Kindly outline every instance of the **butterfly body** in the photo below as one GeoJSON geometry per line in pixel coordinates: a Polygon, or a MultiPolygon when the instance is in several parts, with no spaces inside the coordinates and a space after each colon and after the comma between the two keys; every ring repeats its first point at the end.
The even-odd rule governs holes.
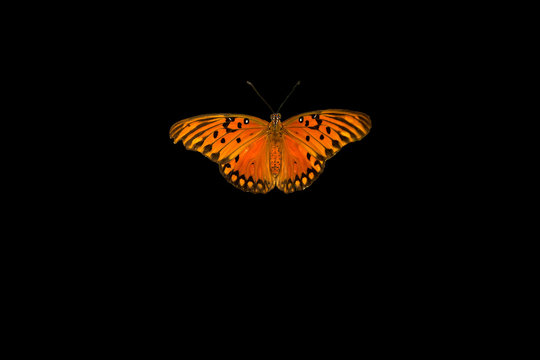
{"type": "Polygon", "coordinates": [[[256,193],[265,193],[276,187],[286,193],[302,190],[311,185],[323,171],[326,161],[348,143],[362,139],[371,129],[371,120],[366,114],[348,110],[331,109],[315,111],[294,116],[282,122],[280,113],[271,114],[269,123],[257,117],[240,114],[210,114],[197,116],[177,122],[171,127],[170,136],[176,143],[181,141],[188,150],[198,151],[219,165],[221,174],[234,186],[244,191],[256,193]]]}
{"type": "Polygon", "coordinates": [[[269,124],[269,132],[268,136],[270,137],[270,154],[269,152],[270,160],[269,158],[271,174],[274,176],[274,180],[278,176],[281,169],[281,165],[283,142],[283,127],[281,121],[281,114],[275,113],[270,116],[271,120],[269,124]]]}

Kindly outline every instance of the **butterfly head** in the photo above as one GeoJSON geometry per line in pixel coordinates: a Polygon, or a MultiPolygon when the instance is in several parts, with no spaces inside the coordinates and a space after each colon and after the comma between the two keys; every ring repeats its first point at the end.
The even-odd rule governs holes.
{"type": "Polygon", "coordinates": [[[281,119],[281,114],[279,113],[274,113],[270,115],[270,118],[273,123],[276,122],[280,121],[281,119]]]}
{"type": "Polygon", "coordinates": [[[270,115],[271,123],[271,127],[275,130],[279,129],[282,125],[281,124],[281,114],[279,113],[274,113],[270,115]]]}

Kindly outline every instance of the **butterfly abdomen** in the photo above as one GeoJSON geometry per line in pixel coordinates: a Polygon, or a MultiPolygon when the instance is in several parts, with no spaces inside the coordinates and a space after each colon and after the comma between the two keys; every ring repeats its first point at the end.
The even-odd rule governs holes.
{"type": "Polygon", "coordinates": [[[270,169],[273,176],[277,176],[279,173],[281,168],[282,156],[282,150],[280,145],[278,141],[273,141],[271,146],[270,153],[270,169]]]}

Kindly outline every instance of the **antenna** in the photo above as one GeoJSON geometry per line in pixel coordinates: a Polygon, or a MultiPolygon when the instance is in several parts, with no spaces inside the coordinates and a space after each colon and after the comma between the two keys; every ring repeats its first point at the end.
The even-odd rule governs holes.
{"type": "Polygon", "coordinates": [[[279,113],[281,109],[286,102],[292,94],[298,85],[300,85],[301,82],[299,80],[293,87],[289,94],[288,95],[279,107],[277,111],[279,113]]]}
{"type": "Polygon", "coordinates": [[[251,82],[247,81],[247,84],[251,86],[256,93],[263,101],[268,107],[272,112],[274,114],[275,112],[265,99],[262,97],[255,87],[251,82]]]}

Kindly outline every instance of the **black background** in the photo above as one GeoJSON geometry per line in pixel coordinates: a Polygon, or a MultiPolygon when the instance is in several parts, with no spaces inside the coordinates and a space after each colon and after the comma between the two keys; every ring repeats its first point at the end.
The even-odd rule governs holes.
{"type": "MultiPolygon", "coordinates": [[[[73,286],[80,285],[80,298],[88,299],[83,312],[115,319],[137,330],[146,322],[144,331],[181,326],[189,333],[203,332],[221,322],[220,334],[227,334],[241,316],[251,320],[240,325],[256,328],[268,321],[264,315],[277,316],[272,325],[281,332],[295,318],[307,324],[334,322],[325,333],[339,329],[351,336],[360,327],[386,343],[388,328],[397,329],[399,339],[415,325],[427,329],[418,338],[424,340],[437,327],[457,320],[489,268],[474,272],[484,254],[482,244],[468,239],[477,235],[463,230],[464,224],[476,222],[474,206],[454,196],[469,174],[454,167],[463,128],[455,123],[465,111],[462,91],[450,86],[460,52],[451,51],[453,26],[434,27],[445,10],[428,14],[425,8],[392,7],[374,14],[358,8],[331,5],[295,13],[281,6],[233,11],[224,2],[227,12],[213,7],[196,11],[159,9],[154,17],[145,6],[135,13],[124,7],[110,17],[110,27],[104,27],[102,15],[87,28],[88,36],[73,39],[83,50],[64,59],[84,58],[70,80],[87,91],[66,90],[84,103],[71,112],[68,138],[83,149],[83,156],[67,147],[58,152],[67,158],[68,175],[57,182],[69,191],[64,216],[45,226],[68,234],[68,240],[42,244],[63,262],[48,257],[44,260],[58,267],[58,275],[71,277],[66,289],[73,295],[73,286]],[[214,162],[169,140],[169,129],[175,122],[198,114],[222,112],[245,113],[268,120],[270,112],[245,81],[251,81],[272,105],[277,107],[297,80],[303,81],[281,111],[284,119],[311,110],[342,108],[368,113],[374,127],[363,140],[348,145],[327,162],[323,174],[305,191],[285,195],[276,189],[265,195],[246,194],[225,181],[214,162]]],[[[51,191],[45,214],[56,204],[56,193],[51,191]]],[[[60,97],[55,104],[59,108],[67,101],[60,97]]]]}

